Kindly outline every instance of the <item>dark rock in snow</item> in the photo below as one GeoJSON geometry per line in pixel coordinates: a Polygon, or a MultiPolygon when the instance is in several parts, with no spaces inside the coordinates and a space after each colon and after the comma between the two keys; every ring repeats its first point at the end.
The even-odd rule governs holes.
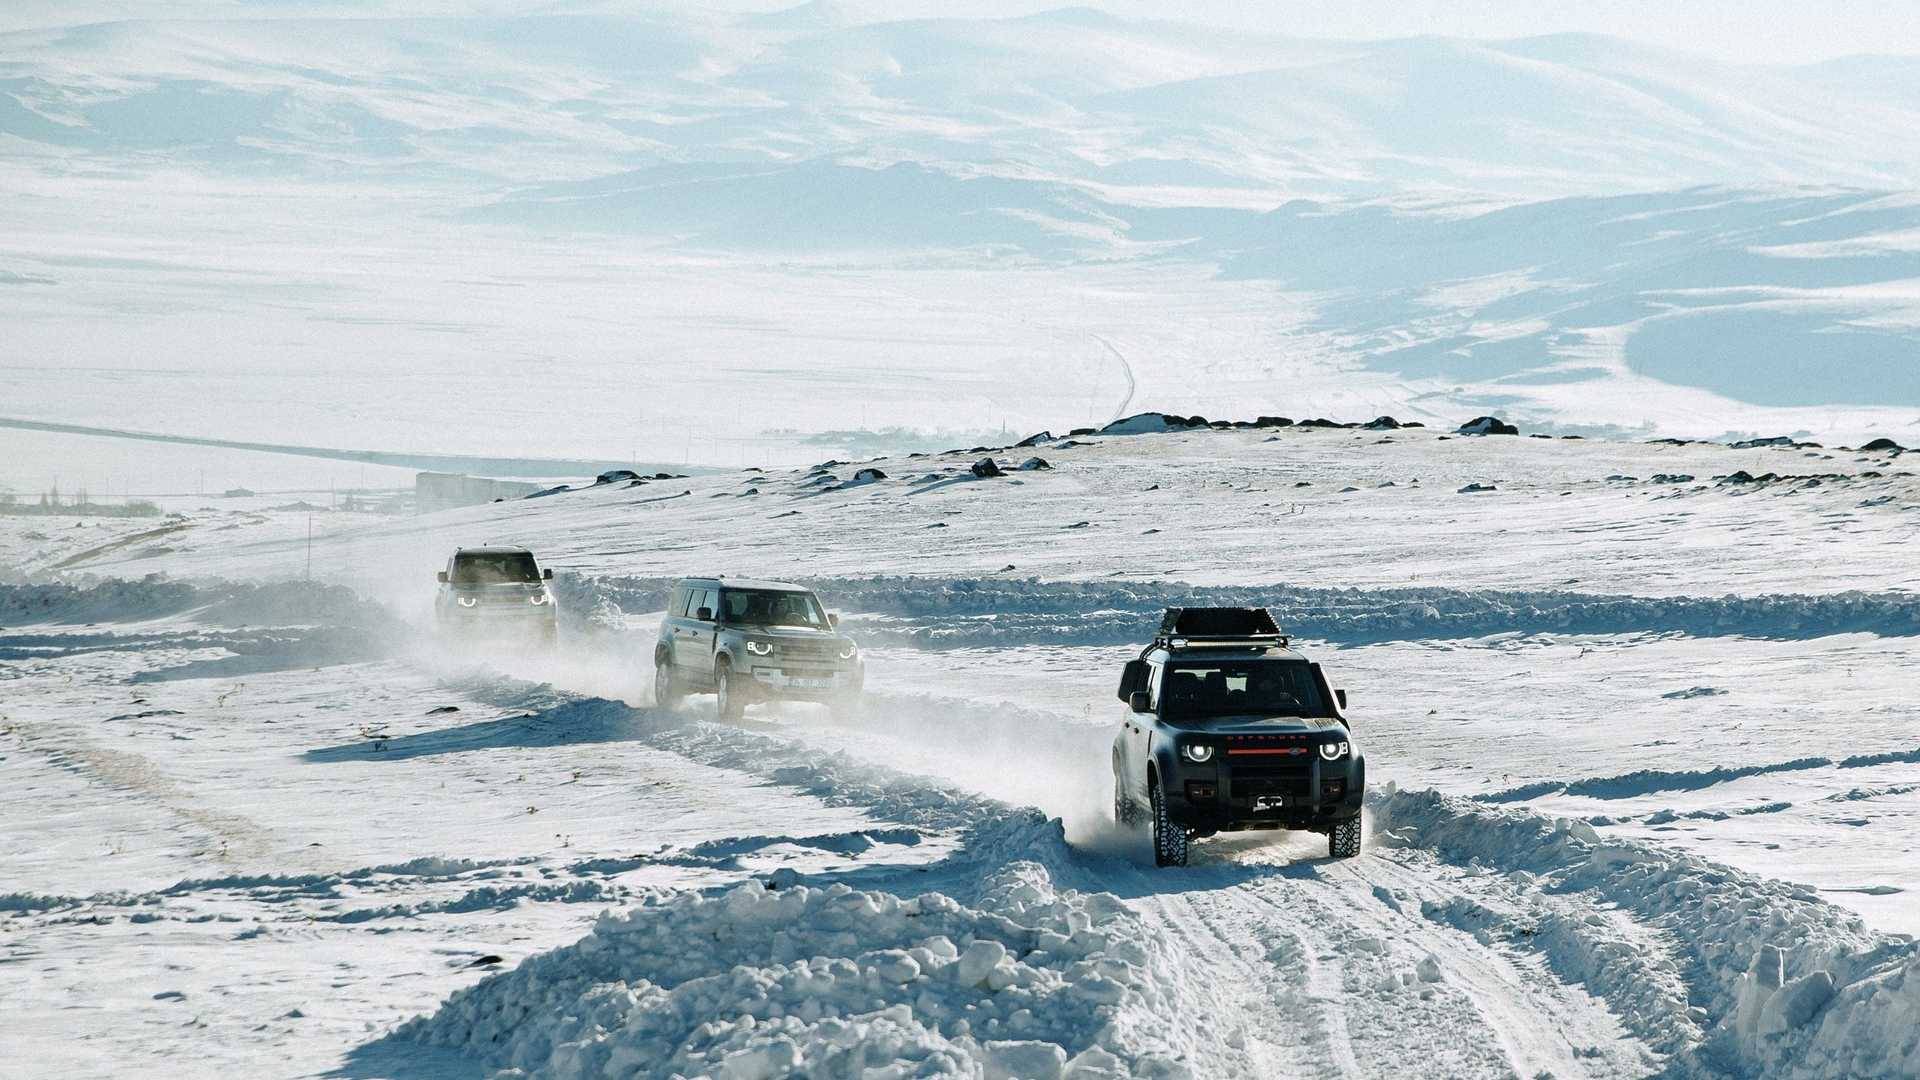
{"type": "Polygon", "coordinates": [[[1883,437],[1874,439],[1858,448],[1862,452],[1881,452],[1904,453],[1907,449],[1890,438],[1883,437]]]}
{"type": "Polygon", "coordinates": [[[1096,429],[1089,427],[1075,428],[1069,431],[1069,437],[1096,434],[1096,429]]]}
{"type": "Polygon", "coordinates": [[[1299,421],[1295,426],[1305,428],[1316,428],[1337,429],[1352,428],[1357,426],[1356,424],[1335,422],[1325,418],[1313,418],[1299,421]]]}
{"type": "Polygon", "coordinates": [[[645,486],[649,481],[642,479],[635,479],[628,482],[626,487],[631,488],[645,486]]]}
{"type": "Polygon", "coordinates": [[[1015,448],[1029,448],[1045,442],[1052,441],[1054,437],[1050,431],[1041,431],[1026,438],[1015,444],[1015,448]]]}
{"type": "Polygon", "coordinates": [[[1257,417],[1253,423],[1255,427],[1263,428],[1274,427],[1291,427],[1294,422],[1289,418],[1282,416],[1267,416],[1263,415],[1257,417]]]}
{"type": "Polygon", "coordinates": [[[868,483],[886,479],[888,474],[877,468],[868,467],[856,471],[853,478],[853,483],[868,483]]]}
{"type": "Polygon", "coordinates": [[[1121,435],[1144,434],[1188,430],[1199,427],[1208,427],[1208,421],[1202,416],[1185,417],[1157,412],[1146,412],[1119,419],[1099,429],[1098,434],[1109,435],[1121,435]]]}
{"type": "Polygon", "coordinates": [[[594,485],[599,485],[639,479],[639,474],[632,469],[616,469],[603,472],[597,475],[594,481],[594,485]]]}
{"type": "Polygon", "coordinates": [[[442,705],[428,710],[425,715],[438,715],[456,713],[461,711],[458,706],[448,705],[442,705]]]}
{"type": "Polygon", "coordinates": [[[1466,435],[1519,435],[1519,430],[1515,426],[1493,416],[1482,416],[1474,419],[1460,426],[1455,433],[1466,435]]]}
{"type": "Polygon", "coordinates": [[[1669,692],[1661,695],[1662,699],[1675,700],[1683,700],[1703,697],[1724,696],[1729,692],[1719,688],[1703,686],[1694,686],[1687,689],[1669,692]]]}
{"type": "Polygon", "coordinates": [[[1022,471],[1052,470],[1052,466],[1044,458],[1032,457],[1021,463],[1017,468],[1022,471]]]}
{"type": "Polygon", "coordinates": [[[570,485],[563,484],[527,494],[524,498],[529,499],[544,497],[566,492],[573,490],[570,485]]]}
{"type": "Polygon", "coordinates": [[[970,471],[975,477],[984,478],[998,477],[1004,475],[1003,471],[991,457],[979,459],[970,467],[970,471]]]}
{"type": "Polygon", "coordinates": [[[1779,446],[1795,446],[1794,440],[1786,436],[1777,436],[1737,441],[1729,445],[1733,449],[1746,449],[1779,446]]]}
{"type": "Polygon", "coordinates": [[[1691,482],[1696,478],[1690,474],[1676,474],[1658,473],[1651,478],[1651,482],[1659,484],[1674,484],[1691,482]]]}
{"type": "Polygon", "coordinates": [[[1456,493],[1469,493],[1488,492],[1497,490],[1496,485],[1486,484],[1470,483],[1458,489],[1456,493]]]}
{"type": "Polygon", "coordinates": [[[1383,415],[1360,426],[1366,430],[1395,430],[1403,426],[1394,418],[1389,415],[1383,415]]]}

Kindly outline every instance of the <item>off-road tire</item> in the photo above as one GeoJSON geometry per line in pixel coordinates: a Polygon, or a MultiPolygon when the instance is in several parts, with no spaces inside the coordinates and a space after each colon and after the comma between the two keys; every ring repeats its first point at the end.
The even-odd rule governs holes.
{"type": "Polygon", "coordinates": [[[1184,867],[1188,863],[1189,845],[1189,835],[1186,828],[1171,820],[1160,786],[1156,779],[1150,786],[1151,826],[1155,865],[1159,867],[1184,867]]]}
{"type": "Polygon", "coordinates": [[[1331,858],[1342,859],[1354,857],[1360,854],[1362,845],[1361,820],[1357,815],[1346,820],[1335,822],[1329,832],[1329,854],[1331,858]]]}
{"type": "Polygon", "coordinates": [[[654,699],[657,707],[668,710],[678,709],[683,702],[685,695],[679,684],[670,657],[657,656],[655,663],[654,699]]]}
{"type": "Polygon", "coordinates": [[[747,702],[745,694],[737,684],[737,678],[732,671],[730,662],[723,658],[715,662],[715,682],[719,720],[730,722],[742,720],[747,702]]]}

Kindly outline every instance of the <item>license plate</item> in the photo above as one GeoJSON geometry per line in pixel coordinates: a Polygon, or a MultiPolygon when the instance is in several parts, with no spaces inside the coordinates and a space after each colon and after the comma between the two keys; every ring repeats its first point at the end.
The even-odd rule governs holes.
{"type": "Polygon", "coordinates": [[[1284,808],[1286,804],[1285,796],[1256,796],[1253,801],[1254,810],[1263,810],[1284,808]]]}
{"type": "Polygon", "coordinates": [[[828,678],[800,677],[794,677],[789,680],[791,686],[798,688],[826,688],[832,686],[832,680],[828,678]]]}

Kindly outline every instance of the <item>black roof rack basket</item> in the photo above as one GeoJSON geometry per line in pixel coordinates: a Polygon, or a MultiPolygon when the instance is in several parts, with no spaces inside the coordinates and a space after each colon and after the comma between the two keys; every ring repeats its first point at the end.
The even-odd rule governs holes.
{"type": "Polygon", "coordinates": [[[1172,607],[1165,610],[1155,643],[1171,648],[1284,646],[1289,642],[1265,607],[1172,607]]]}

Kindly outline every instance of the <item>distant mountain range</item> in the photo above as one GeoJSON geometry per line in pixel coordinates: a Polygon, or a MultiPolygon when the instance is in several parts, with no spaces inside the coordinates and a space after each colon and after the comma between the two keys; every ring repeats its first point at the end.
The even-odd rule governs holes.
{"type": "MultiPolygon", "coordinates": [[[[1348,362],[1424,385],[1476,384],[1479,401],[1577,415],[1569,387],[1596,379],[1691,386],[1755,405],[1920,405],[1920,202],[1904,193],[1920,189],[1920,58],[1856,57],[1807,66],[1740,66],[1588,34],[1483,42],[1440,38],[1339,42],[1268,36],[1067,9],[1024,18],[863,21],[828,3],[739,18],[556,8],[523,17],[129,21],[0,35],[0,144],[11,169],[152,183],[162,174],[273,179],[341,208],[376,193],[435,219],[537,236],[626,237],[655,249],[741,258],[934,256],[978,266],[1202,262],[1227,279],[1272,281],[1304,299],[1314,340],[1348,362]]],[[[46,279],[41,267],[0,266],[10,296],[46,279]]]]}

